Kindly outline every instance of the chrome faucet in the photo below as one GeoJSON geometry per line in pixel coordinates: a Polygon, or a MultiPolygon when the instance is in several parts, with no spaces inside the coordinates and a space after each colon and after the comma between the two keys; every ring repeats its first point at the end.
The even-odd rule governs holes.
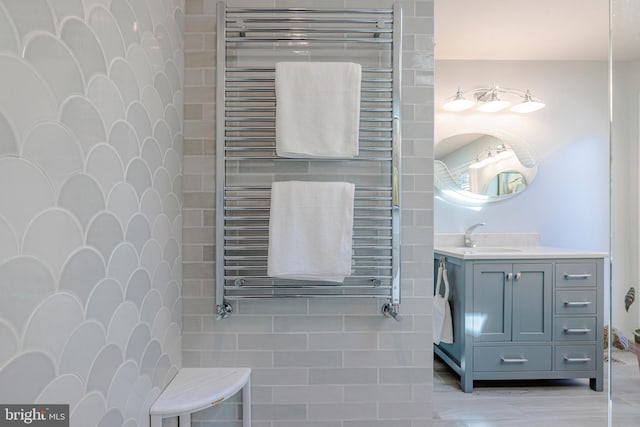
{"type": "Polygon", "coordinates": [[[471,235],[472,233],[477,227],[487,225],[484,223],[478,223],[471,226],[465,231],[464,236],[464,243],[465,247],[472,247],[470,248],[476,247],[476,245],[475,241],[471,239],[471,235]]]}

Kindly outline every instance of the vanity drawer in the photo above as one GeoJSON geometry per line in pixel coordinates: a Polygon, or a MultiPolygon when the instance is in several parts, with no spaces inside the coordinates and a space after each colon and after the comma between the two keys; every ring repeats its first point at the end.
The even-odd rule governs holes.
{"type": "Polygon", "coordinates": [[[555,280],[556,287],[588,287],[597,285],[597,264],[594,262],[587,262],[583,263],[556,263],[555,280]]]}
{"type": "Polygon", "coordinates": [[[550,371],[552,368],[552,350],[550,346],[498,346],[494,347],[474,347],[474,371],[508,372],[515,371],[550,371]]]}
{"type": "Polygon", "coordinates": [[[596,345],[588,345],[586,346],[558,346],[555,350],[555,370],[561,371],[565,370],[580,371],[587,371],[594,370],[596,366],[596,345]]]}
{"type": "Polygon", "coordinates": [[[555,299],[555,313],[559,315],[572,315],[595,314],[597,307],[597,294],[596,290],[561,290],[556,292],[555,299]]]}
{"type": "Polygon", "coordinates": [[[596,317],[556,317],[554,320],[554,340],[559,341],[595,341],[596,337],[596,317]]]}

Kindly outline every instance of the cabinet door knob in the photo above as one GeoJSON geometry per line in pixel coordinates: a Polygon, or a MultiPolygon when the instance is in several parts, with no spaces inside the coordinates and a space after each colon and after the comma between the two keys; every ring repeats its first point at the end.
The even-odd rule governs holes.
{"type": "Polygon", "coordinates": [[[520,280],[521,276],[522,276],[521,272],[519,272],[515,274],[515,280],[520,280]]]}
{"type": "Polygon", "coordinates": [[[513,273],[507,273],[506,278],[508,280],[512,280],[513,278],[513,273]]]}

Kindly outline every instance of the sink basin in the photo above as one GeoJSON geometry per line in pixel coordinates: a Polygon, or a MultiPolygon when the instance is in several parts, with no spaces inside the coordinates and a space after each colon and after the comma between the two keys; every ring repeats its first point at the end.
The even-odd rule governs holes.
{"type": "Polygon", "coordinates": [[[484,247],[466,248],[462,248],[464,253],[510,253],[521,252],[522,250],[517,248],[507,247],[484,247]]]}

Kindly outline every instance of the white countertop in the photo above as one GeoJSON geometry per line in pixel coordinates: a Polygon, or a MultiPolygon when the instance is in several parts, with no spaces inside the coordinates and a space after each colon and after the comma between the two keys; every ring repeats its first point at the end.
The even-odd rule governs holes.
{"type": "Polygon", "coordinates": [[[584,258],[605,258],[609,255],[605,252],[587,251],[581,250],[543,246],[521,246],[501,245],[499,246],[478,246],[474,248],[470,248],[461,246],[439,246],[433,249],[435,254],[448,256],[466,260],[480,260],[507,259],[511,260],[526,259],[544,259],[569,258],[573,259],[584,258]]]}

